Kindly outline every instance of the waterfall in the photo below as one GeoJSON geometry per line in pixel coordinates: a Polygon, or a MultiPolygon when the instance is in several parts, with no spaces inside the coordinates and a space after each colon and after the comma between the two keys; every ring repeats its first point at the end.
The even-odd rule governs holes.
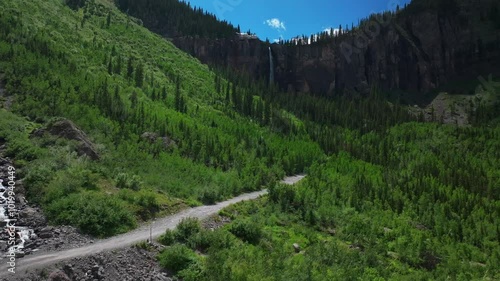
{"type": "Polygon", "coordinates": [[[274,82],[274,64],[272,52],[271,47],[269,47],[269,53],[270,67],[269,82],[271,86],[274,82]]]}

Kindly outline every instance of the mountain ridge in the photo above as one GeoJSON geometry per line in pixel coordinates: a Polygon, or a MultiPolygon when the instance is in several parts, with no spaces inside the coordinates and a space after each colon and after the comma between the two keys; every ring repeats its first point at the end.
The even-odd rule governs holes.
{"type": "MultiPolygon", "coordinates": [[[[246,73],[255,79],[269,80],[269,69],[268,46],[273,49],[276,82],[281,90],[291,92],[303,92],[326,96],[360,93],[367,94],[373,84],[382,90],[394,92],[397,99],[407,103],[429,104],[430,100],[426,96],[432,96],[437,90],[449,90],[449,85],[465,78],[477,85],[477,72],[484,76],[489,74],[498,75],[497,67],[500,63],[500,31],[494,27],[497,25],[495,14],[487,11],[499,9],[498,4],[490,0],[473,1],[467,0],[442,0],[435,3],[423,0],[415,0],[406,7],[398,11],[369,16],[361,21],[360,25],[337,36],[318,35],[317,43],[297,45],[291,42],[277,44],[239,37],[233,33],[216,39],[197,34],[171,36],[171,40],[176,46],[198,58],[201,62],[246,73]],[[428,37],[427,30],[439,30],[428,37]],[[455,7],[456,13],[451,11],[451,7],[455,7]]],[[[152,26],[145,23],[146,27],[157,29],[158,23],[152,26]]],[[[473,89],[463,89],[468,95],[473,89]]]]}

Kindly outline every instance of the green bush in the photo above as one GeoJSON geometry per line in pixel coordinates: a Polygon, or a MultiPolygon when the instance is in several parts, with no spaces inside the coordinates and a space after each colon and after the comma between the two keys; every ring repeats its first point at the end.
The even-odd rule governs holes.
{"type": "Polygon", "coordinates": [[[187,244],[191,249],[198,250],[204,252],[211,246],[211,242],[212,238],[209,234],[213,231],[209,231],[203,230],[193,235],[188,239],[187,244]]]}
{"type": "Polygon", "coordinates": [[[74,165],[68,169],[57,172],[56,175],[51,182],[49,182],[46,188],[43,201],[46,203],[50,203],[63,197],[68,195],[79,191],[83,189],[88,190],[96,190],[97,186],[98,176],[91,171],[85,168],[81,165],[74,165]]]}
{"type": "Polygon", "coordinates": [[[142,184],[140,180],[140,177],[136,175],[133,175],[130,179],[128,183],[128,188],[132,189],[133,190],[138,190],[140,189],[142,184]]]}
{"type": "Polygon", "coordinates": [[[210,189],[205,189],[199,194],[198,199],[200,201],[204,204],[207,205],[212,205],[216,203],[217,201],[221,200],[221,196],[222,197],[218,191],[212,188],[210,189]]]}
{"type": "Polygon", "coordinates": [[[116,186],[121,189],[129,189],[136,190],[136,191],[140,189],[142,184],[140,180],[140,177],[134,174],[131,178],[128,174],[124,173],[120,173],[116,176],[115,180],[116,182],[116,186]]]}
{"type": "Polygon", "coordinates": [[[177,275],[184,281],[197,281],[201,279],[204,271],[204,266],[202,262],[198,259],[196,259],[191,263],[190,263],[188,267],[180,271],[179,271],[177,275]]]}
{"type": "Polygon", "coordinates": [[[126,207],[125,203],[118,199],[110,197],[106,195],[94,192],[82,192],[72,194],[64,198],[55,201],[49,204],[46,209],[47,216],[50,221],[57,224],[67,224],[76,226],[84,233],[100,237],[107,237],[133,229],[136,225],[136,220],[132,213],[126,207]]]}
{"type": "Polygon", "coordinates": [[[147,241],[142,241],[138,243],[135,246],[140,249],[147,250],[145,251],[150,251],[152,249],[152,245],[147,241]]]}
{"type": "Polygon", "coordinates": [[[14,158],[18,161],[21,160],[32,161],[38,158],[41,153],[41,149],[33,145],[28,139],[20,138],[19,139],[15,139],[9,142],[5,152],[5,156],[14,158]]]}
{"type": "Polygon", "coordinates": [[[175,231],[173,230],[167,229],[165,233],[159,237],[158,241],[162,244],[168,246],[169,246],[175,243],[175,231]]]}
{"type": "Polygon", "coordinates": [[[199,220],[195,218],[184,218],[179,224],[175,232],[175,237],[176,241],[183,243],[187,242],[189,238],[193,235],[201,231],[201,226],[199,220]]]}
{"type": "Polygon", "coordinates": [[[116,187],[122,189],[128,188],[127,187],[128,175],[124,173],[119,173],[116,177],[115,179],[116,183],[116,187]]]}
{"type": "Polygon", "coordinates": [[[162,267],[171,270],[175,273],[188,268],[192,263],[196,261],[196,257],[195,253],[186,246],[181,244],[176,244],[162,251],[158,257],[159,262],[162,267]]]}
{"type": "Polygon", "coordinates": [[[175,230],[167,229],[165,233],[159,238],[159,242],[165,245],[171,245],[175,243],[175,242],[186,243],[190,240],[201,231],[201,226],[199,220],[195,218],[186,218],[181,220],[181,221],[175,230]]]}
{"type": "Polygon", "coordinates": [[[46,165],[38,165],[28,171],[26,176],[24,179],[24,183],[26,187],[27,194],[27,198],[32,202],[37,204],[41,202],[42,198],[40,191],[46,185],[53,179],[55,172],[46,165]]]}
{"type": "Polygon", "coordinates": [[[248,220],[238,220],[231,224],[229,231],[237,237],[249,243],[254,244],[258,243],[262,235],[262,232],[260,226],[254,222],[252,222],[248,220]]]}
{"type": "Polygon", "coordinates": [[[130,189],[123,189],[118,192],[117,196],[131,205],[131,208],[137,216],[144,220],[152,218],[160,209],[160,205],[157,199],[156,193],[150,190],[146,190],[134,191],[130,189]]]}
{"type": "Polygon", "coordinates": [[[136,202],[139,207],[140,207],[139,216],[143,219],[148,219],[153,217],[155,213],[159,212],[160,206],[155,193],[153,193],[155,192],[142,190],[138,192],[137,200],[136,202]]]}
{"type": "Polygon", "coordinates": [[[190,237],[190,238],[187,244],[192,249],[198,250],[202,252],[208,252],[213,249],[219,250],[224,249],[230,248],[233,244],[235,237],[225,230],[211,231],[207,230],[203,230],[198,233],[190,237]]]}

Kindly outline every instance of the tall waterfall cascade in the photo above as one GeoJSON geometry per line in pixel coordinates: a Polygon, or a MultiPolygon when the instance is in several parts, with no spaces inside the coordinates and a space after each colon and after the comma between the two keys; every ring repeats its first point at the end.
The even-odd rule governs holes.
{"type": "Polygon", "coordinates": [[[269,47],[269,54],[270,66],[269,81],[270,85],[274,83],[274,64],[272,52],[271,47],[269,47]]]}

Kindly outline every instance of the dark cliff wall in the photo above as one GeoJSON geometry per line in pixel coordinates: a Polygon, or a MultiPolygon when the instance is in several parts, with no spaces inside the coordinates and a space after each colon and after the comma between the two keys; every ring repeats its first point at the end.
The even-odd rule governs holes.
{"type": "MultiPolygon", "coordinates": [[[[373,84],[384,90],[401,90],[409,92],[421,93],[428,92],[455,80],[474,79],[479,75],[490,73],[498,74],[500,58],[500,29],[485,13],[487,4],[470,12],[466,12],[470,7],[464,6],[462,12],[458,11],[444,13],[438,10],[426,9],[419,11],[404,11],[396,15],[385,17],[373,17],[365,22],[360,29],[325,42],[299,46],[272,44],[271,46],[275,62],[275,79],[281,88],[288,91],[298,91],[324,95],[345,94],[352,92],[366,93],[373,84]]],[[[174,44],[195,56],[205,63],[230,67],[236,70],[247,72],[254,77],[265,78],[269,76],[269,61],[268,50],[269,44],[261,41],[235,38],[216,40],[188,38],[173,38],[174,44]]],[[[479,3],[484,0],[470,0],[469,4],[479,3]]]]}
{"type": "Polygon", "coordinates": [[[269,70],[268,45],[261,41],[256,39],[240,39],[237,35],[232,38],[220,39],[213,39],[189,37],[180,37],[172,39],[172,42],[179,48],[196,57],[202,62],[208,64],[212,64],[225,67],[229,67],[236,70],[247,73],[253,77],[267,77],[269,70]]]}

